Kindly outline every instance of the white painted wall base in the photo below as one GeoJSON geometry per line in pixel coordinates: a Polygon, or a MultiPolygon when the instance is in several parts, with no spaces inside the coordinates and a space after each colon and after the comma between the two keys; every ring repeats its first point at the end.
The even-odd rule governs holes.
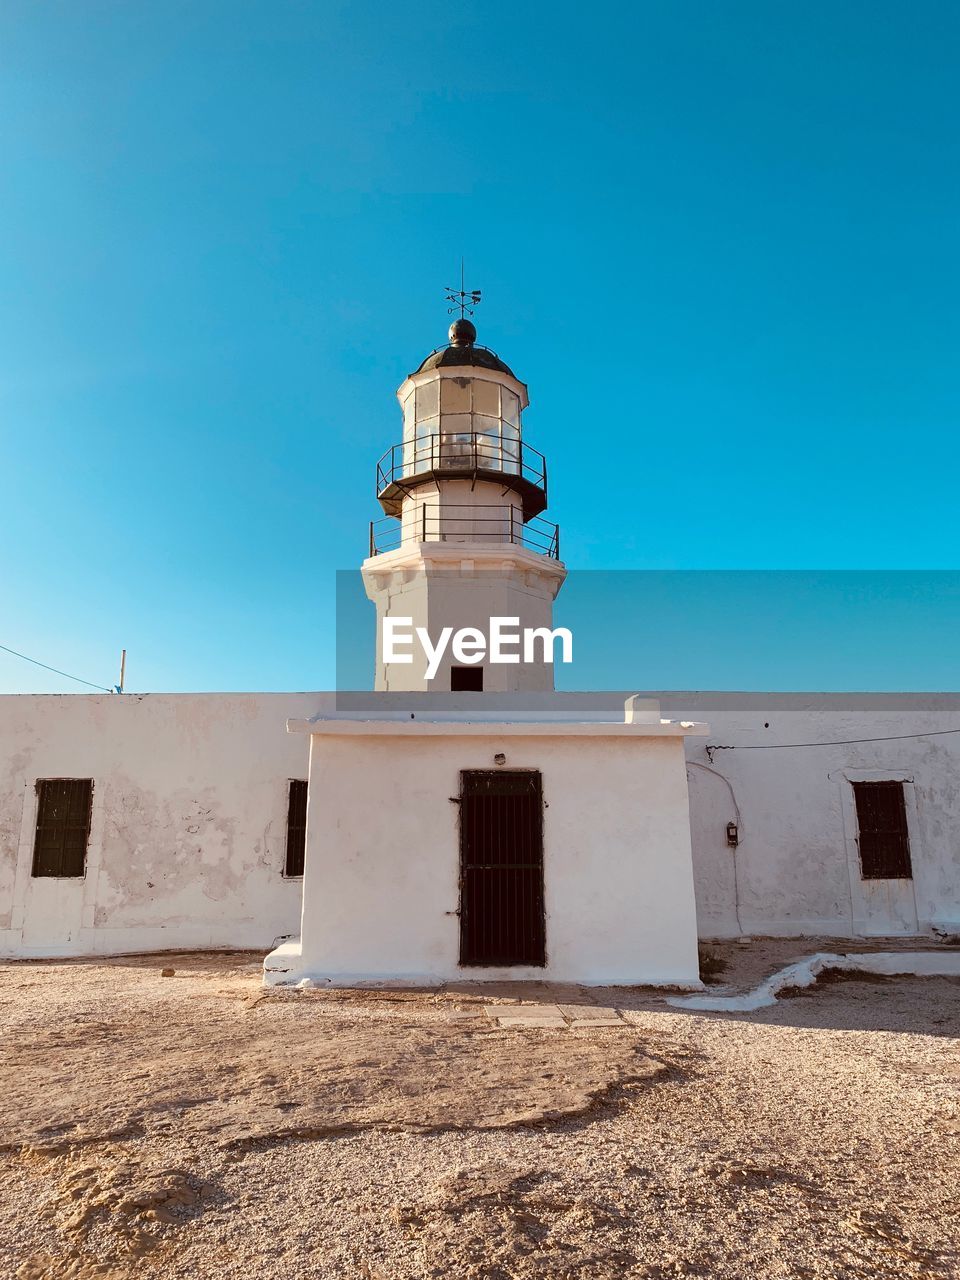
{"type": "Polygon", "coordinates": [[[782,968],[751,991],[740,995],[708,995],[673,998],[668,1000],[671,1005],[701,1011],[736,1012],[750,1012],[776,1004],[778,993],[793,988],[806,988],[815,984],[820,973],[828,968],[890,976],[941,976],[960,977],[960,953],[948,951],[916,952],[895,951],[853,954],[816,953],[782,968]]]}
{"type": "Polygon", "coordinates": [[[75,937],[61,944],[48,942],[33,946],[24,945],[19,934],[9,930],[0,935],[0,957],[23,959],[76,958],[86,956],[114,956],[187,951],[263,950],[280,942],[285,935],[276,935],[270,940],[265,939],[262,922],[251,919],[232,930],[202,925],[193,926],[175,925],[168,928],[139,928],[124,930],[98,929],[80,930],[75,937]]]}
{"type": "MultiPolygon", "coordinates": [[[[453,979],[435,975],[409,974],[372,976],[366,973],[343,973],[332,976],[315,973],[304,963],[300,938],[281,943],[265,957],[263,965],[263,985],[269,987],[279,986],[318,987],[337,989],[369,988],[384,989],[413,987],[430,988],[454,981],[459,984],[467,982],[488,983],[524,981],[540,982],[557,980],[544,978],[544,969],[515,967],[502,969],[495,968],[460,970],[453,979]]],[[[703,990],[705,986],[700,979],[671,981],[641,982],[637,978],[603,979],[594,978],[576,982],[581,986],[625,986],[646,985],[693,992],[703,990]]]]}

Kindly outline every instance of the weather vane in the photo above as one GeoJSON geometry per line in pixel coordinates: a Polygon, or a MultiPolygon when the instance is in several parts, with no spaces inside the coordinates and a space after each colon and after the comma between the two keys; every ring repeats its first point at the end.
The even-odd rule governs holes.
{"type": "Polygon", "coordinates": [[[446,300],[451,304],[448,308],[448,314],[453,314],[459,309],[461,319],[468,315],[473,315],[476,307],[481,302],[481,290],[466,291],[464,287],[464,265],[463,258],[461,258],[461,270],[460,289],[457,290],[450,286],[446,286],[446,300]]]}

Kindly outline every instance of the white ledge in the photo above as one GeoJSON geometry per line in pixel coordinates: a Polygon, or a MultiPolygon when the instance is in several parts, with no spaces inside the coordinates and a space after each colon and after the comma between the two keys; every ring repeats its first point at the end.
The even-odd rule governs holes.
{"type": "Polygon", "coordinates": [[[480,721],[392,720],[366,720],[326,717],[307,719],[287,719],[287,732],[334,736],[432,736],[561,737],[646,737],[669,738],[706,735],[709,731],[707,723],[682,721],[662,721],[658,723],[588,722],[480,721]]]}
{"type": "Polygon", "coordinates": [[[420,572],[437,568],[452,573],[461,573],[463,563],[468,561],[477,572],[531,571],[562,579],[566,574],[565,563],[520,544],[506,541],[492,543],[472,540],[464,534],[463,541],[406,539],[396,548],[365,558],[361,565],[363,577],[383,575],[405,570],[420,572]]]}

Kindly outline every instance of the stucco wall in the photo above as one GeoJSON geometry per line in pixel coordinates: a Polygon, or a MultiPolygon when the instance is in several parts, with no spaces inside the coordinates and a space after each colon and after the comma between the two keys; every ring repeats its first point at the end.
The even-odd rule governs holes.
{"type": "MultiPolygon", "coordinates": [[[[331,694],[1,696],[0,701],[0,953],[44,955],[209,946],[263,947],[299,929],[300,881],[283,879],[287,779],[307,776],[307,739],[286,733],[286,718],[304,718],[332,705],[331,694]],[[31,879],[37,777],[91,777],[95,780],[93,826],[84,881],[44,881],[31,879]]],[[[706,937],[760,934],[853,936],[861,933],[960,931],[960,735],[942,732],[960,727],[960,696],[728,694],[654,691],[665,716],[705,720],[712,726],[708,738],[687,739],[694,871],[700,933],[706,937]],[[900,777],[907,790],[914,880],[907,888],[917,918],[914,927],[900,887],[859,879],[851,777],[900,777]],[[743,746],[881,737],[895,740],[833,747],[743,750],[743,746]],[[729,850],[724,829],[729,820],[740,824],[740,846],[729,850]],[[706,745],[733,744],[741,750],[706,753],[706,745]],[[938,736],[901,738],[925,730],[938,736]]],[[[603,704],[611,717],[622,717],[623,693],[586,696],[583,706],[603,704]]]]}
{"type": "Polygon", "coordinates": [[[569,981],[682,983],[698,980],[696,930],[682,738],[502,737],[491,727],[490,737],[313,737],[301,956],[297,975],[343,982],[388,977],[424,981],[527,976],[569,981]],[[541,770],[544,802],[544,862],[547,968],[458,970],[459,770],[492,768],[498,752],[506,754],[506,768],[541,770]]]}
{"type": "Polygon", "coordinates": [[[318,694],[219,695],[11,696],[0,698],[0,950],[3,954],[46,955],[199,947],[269,947],[276,937],[298,931],[301,881],[284,878],[288,778],[307,776],[307,743],[285,732],[286,717],[314,714],[322,701],[318,694]],[[83,879],[32,878],[31,873],[36,810],[36,779],[68,776],[94,779],[92,825],[83,879]]]}
{"type": "Polygon", "coordinates": [[[688,739],[692,834],[700,932],[703,936],[730,937],[742,933],[793,936],[820,934],[842,936],[960,932],[960,732],[959,695],[845,694],[841,695],[672,693],[661,695],[663,715],[684,714],[710,723],[707,739],[688,739]],[[904,782],[913,874],[913,881],[863,881],[860,872],[852,781],[890,779],[904,782]],[[740,843],[736,851],[726,847],[726,822],[739,821],[740,843]],[[841,742],[841,746],[797,746],[792,744],[841,742]],[[707,746],[733,745],[735,749],[707,751],[707,746]]]}

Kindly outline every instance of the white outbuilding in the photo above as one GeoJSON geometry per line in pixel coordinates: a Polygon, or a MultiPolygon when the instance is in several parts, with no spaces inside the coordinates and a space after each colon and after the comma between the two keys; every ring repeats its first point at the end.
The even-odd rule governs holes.
{"type": "Polygon", "coordinates": [[[631,709],[631,720],[565,719],[562,694],[553,707],[514,705],[505,710],[445,712],[439,699],[427,697],[428,705],[371,720],[362,713],[290,723],[291,730],[310,734],[310,772],[301,938],[281,945],[267,959],[264,972],[269,983],[437,982],[457,979],[543,979],[586,983],[695,985],[698,980],[697,928],[683,737],[706,726],[661,720],[656,701],[631,709]]]}

